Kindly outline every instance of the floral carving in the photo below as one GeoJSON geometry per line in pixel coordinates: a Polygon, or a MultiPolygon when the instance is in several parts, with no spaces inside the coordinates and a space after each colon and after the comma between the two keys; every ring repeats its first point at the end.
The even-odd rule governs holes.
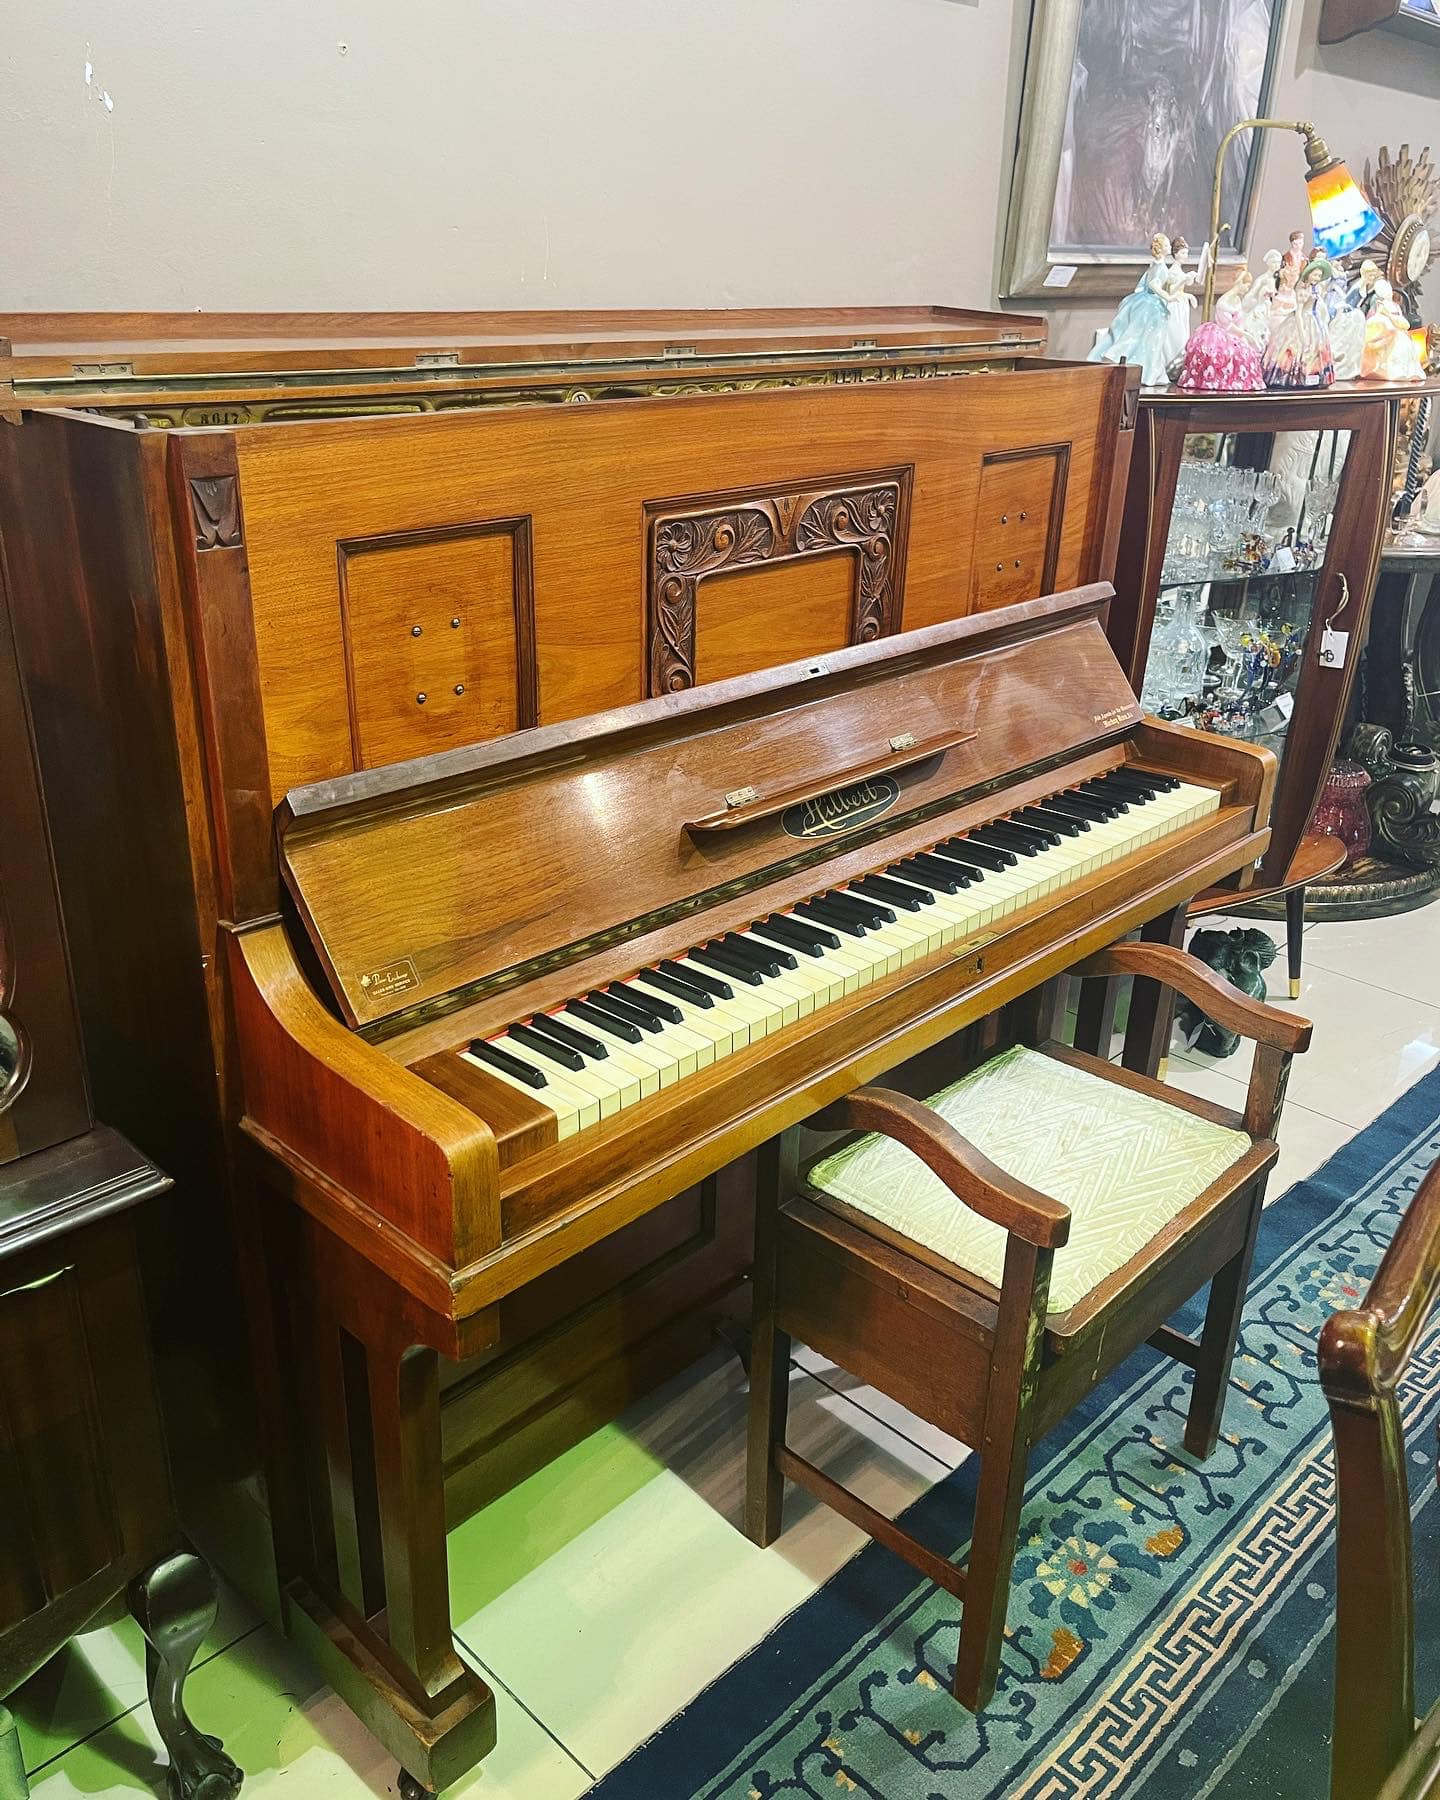
{"type": "Polygon", "coordinates": [[[845,550],[856,552],[857,569],[849,641],[870,642],[897,629],[899,618],[900,523],[909,480],[908,468],[863,487],[796,488],[693,513],[652,513],[649,582],[650,610],[650,693],[681,692],[695,683],[696,603],[698,586],[705,577],[747,566],[845,550]]]}

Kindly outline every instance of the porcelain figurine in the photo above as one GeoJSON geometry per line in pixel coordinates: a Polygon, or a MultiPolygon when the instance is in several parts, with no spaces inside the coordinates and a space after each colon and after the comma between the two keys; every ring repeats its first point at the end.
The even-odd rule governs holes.
{"type": "Polygon", "coordinates": [[[1423,356],[1410,334],[1408,320],[1394,296],[1391,284],[1382,277],[1375,282],[1373,309],[1366,320],[1362,375],[1368,378],[1393,382],[1423,381],[1425,374],[1423,356]]]}
{"type": "Polygon", "coordinates": [[[1265,253],[1262,271],[1256,275],[1242,303],[1242,317],[1245,334],[1257,351],[1262,351],[1268,341],[1273,307],[1279,284],[1279,273],[1282,261],[1281,253],[1274,249],[1265,253]]]}
{"type": "Polygon", "coordinates": [[[1177,383],[1186,392],[1255,392],[1265,388],[1260,352],[1243,331],[1245,304],[1253,284],[1247,266],[1242,262],[1230,290],[1218,301],[1215,319],[1201,324],[1189,338],[1177,383]]]}
{"type": "Polygon", "coordinates": [[[1197,272],[1186,270],[1183,259],[1189,248],[1187,241],[1178,235],[1173,241],[1171,258],[1167,275],[1165,293],[1168,313],[1167,332],[1167,368],[1173,372],[1177,371],[1191,333],[1191,314],[1196,305],[1196,296],[1188,291],[1197,281],[1197,272]]]}
{"type": "Polygon", "coordinates": [[[1306,268],[1294,298],[1294,308],[1274,323],[1263,359],[1264,378],[1268,388],[1289,390],[1325,388],[1335,380],[1333,352],[1330,340],[1326,288],[1333,276],[1333,268],[1324,257],[1315,259],[1306,268]]]}
{"type": "Polygon", "coordinates": [[[1086,360],[1139,365],[1144,386],[1159,386],[1167,384],[1167,348],[1170,332],[1169,292],[1171,242],[1164,234],[1156,234],[1151,243],[1151,260],[1132,293],[1122,301],[1109,328],[1103,332],[1086,360]]]}
{"type": "Polygon", "coordinates": [[[1348,289],[1347,304],[1368,318],[1376,303],[1375,290],[1381,275],[1380,267],[1373,259],[1367,258],[1362,261],[1357,276],[1348,289]]]}
{"type": "Polygon", "coordinates": [[[1357,306],[1350,305],[1349,292],[1343,277],[1338,277],[1328,285],[1326,302],[1330,317],[1330,338],[1337,380],[1354,380],[1361,374],[1366,326],[1365,316],[1357,306]]]}
{"type": "Polygon", "coordinates": [[[1305,246],[1305,235],[1303,231],[1291,232],[1288,242],[1288,247],[1282,259],[1283,267],[1290,272],[1293,278],[1290,283],[1291,288],[1297,287],[1310,259],[1305,246]]]}

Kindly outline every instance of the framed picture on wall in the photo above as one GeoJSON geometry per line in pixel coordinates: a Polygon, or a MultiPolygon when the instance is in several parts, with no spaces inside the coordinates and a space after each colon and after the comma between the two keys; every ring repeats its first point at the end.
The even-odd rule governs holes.
{"type": "Polygon", "coordinates": [[[1322,43],[1337,43],[1378,25],[1418,40],[1440,46],[1440,0],[1324,0],[1318,37],[1322,43]]]}
{"type": "MultiPolygon", "coordinates": [[[[1184,237],[1196,251],[1208,235],[1214,162],[1222,136],[1237,122],[1268,110],[1285,20],[1284,0],[1034,0],[1016,164],[1002,273],[1002,292],[1010,297],[1113,297],[1132,289],[1148,260],[1150,240],[1156,231],[1184,237]]],[[[1265,133],[1248,133],[1231,145],[1223,192],[1222,260],[1237,260],[1248,248],[1265,133]]]]}

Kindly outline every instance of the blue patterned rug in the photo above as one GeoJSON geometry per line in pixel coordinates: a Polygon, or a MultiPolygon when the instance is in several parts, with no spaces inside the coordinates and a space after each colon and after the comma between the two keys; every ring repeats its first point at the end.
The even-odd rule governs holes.
{"type": "MultiPolygon", "coordinates": [[[[1204,1465],[1180,1449],[1190,1373],[1142,1350],[1039,1448],[1029,1483],[999,1690],[980,1720],[962,1711],[947,1694],[958,1636],[959,1606],[872,1544],[590,1793],[592,1800],[912,1800],[1069,1800],[1324,1796],[1328,1782],[1333,1574],[1333,1463],[1327,1416],[1315,1373],[1315,1340],[1325,1317],[1363,1293],[1406,1202],[1440,1151],[1440,1071],[1436,1071],[1265,1214],[1221,1444],[1204,1465]]],[[[1440,1326],[1418,1354],[1405,1399],[1422,1630],[1436,1615],[1440,1515],[1432,1457],[1440,1398],[1440,1326]]],[[[978,1461],[972,1458],[909,1509],[905,1521],[920,1537],[964,1560],[978,1461]]],[[[1418,1655],[1422,1711],[1440,1679],[1440,1631],[1432,1628],[1418,1655]]]]}

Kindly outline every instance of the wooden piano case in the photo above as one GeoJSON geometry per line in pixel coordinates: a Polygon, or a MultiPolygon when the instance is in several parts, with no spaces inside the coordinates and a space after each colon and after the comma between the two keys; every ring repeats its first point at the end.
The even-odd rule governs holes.
{"type": "MultiPolygon", "coordinates": [[[[287,790],[861,643],[1104,575],[1115,553],[1115,476],[1127,454],[1136,388],[1125,370],[1023,361],[1018,367],[913,379],[839,380],[772,370],[742,390],[563,405],[471,405],[424,413],[165,429],[124,416],[36,408],[0,435],[5,562],[27,623],[26,664],[42,758],[58,794],[55,847],[75,931],[77,977],[100,1103],[195,1196],[196,1232],[171,1279],[178,1321],[187,1289],[206,1303],[168,1378],[188,1403],[208,1354],[206,1442],[176,1454],[186,1521],[260,1602],[276,1606],[271,1546],[255,1496],[275,1514],[285,1456],[270,1459],[270,1491],[255,1487],[242,1360],[208,1326],[243,1286],[253,1315],[269,1319],[247,1179],[234,1186],[233,1126],[239,1115],[231,998],[218,948],[223,923],[274,917],[282,906],[271,818],[287,790]]],[[[501,1305],[499,1336],[451,1376],[445,1411],[451,1513],[467,1511],[539,1464],[703,1348],[717,1322],[740,1306],[749,1239],[744,1205],[724,1201],[744,1170],[692,1189],[501,1305]]],[[[260,1370],[262,1433],[284,1437],[286,1375],[260,1370]]]]}

